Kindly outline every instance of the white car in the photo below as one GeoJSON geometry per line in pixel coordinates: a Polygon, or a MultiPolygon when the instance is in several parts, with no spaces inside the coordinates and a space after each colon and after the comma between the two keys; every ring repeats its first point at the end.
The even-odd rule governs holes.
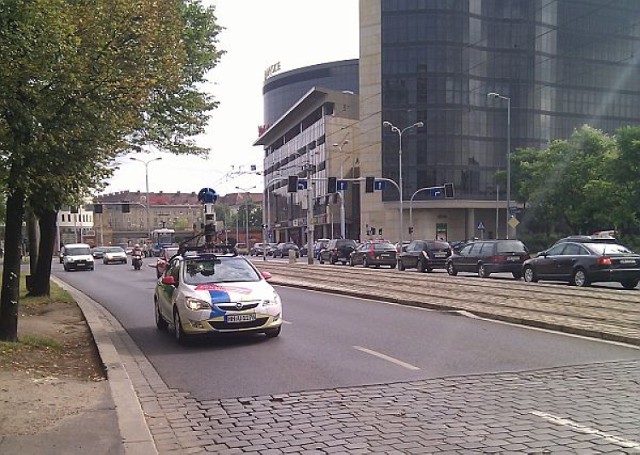
{"type": "Polygon", "coordinates": [[[125,251],[122,247],[114,246],[116,247],[104,247],[103,263],[105,264],[116,263],[127,264],[127,255],[125,251]]]}
{"type": "Polygon", "coordinates": [[[158,329],[165,330],[170,324],[173,328],[175,338],[182,343],[188,336],[215,333],[262,332],[268,337],[276,337],[281,333],[282,317],[282,306],[280,297],[272,286],[265,280],[271,278],[267,272],[262,273],[245,258],[234,253],[220,254],[186,252],[183,256],[174,256],[156,286],[154,298],[155,318],[158,329]]]}
{"type": "Polygon", "coordinates": [[[65,271],[78,270],[82,269],[87,270],[94,270],[94,259],[91,253],[91,249],[88,244],[79,243],[75,244],[68,244],[64,245],[62,255],[62,263],[65,271]]]}

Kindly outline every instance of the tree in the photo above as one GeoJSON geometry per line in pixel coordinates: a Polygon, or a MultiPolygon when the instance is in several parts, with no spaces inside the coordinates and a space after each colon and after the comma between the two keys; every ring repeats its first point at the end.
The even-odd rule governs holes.
{"type": "MultiPolygon", "coordinates": [[[[219,31],[212,8],[205,8],[196,0],[154,2],[150,0],[124,0],[76,2],[69,0],[7,0],[0,4],[0,49],[4,58],[0,73],[0,177],[7,193],[6,250],[0,308],[0,339],[14,341],[17,336],[17,309],[19,292],[21,229],[26,201],[47,220],[40,229],[56,229],[49,219],[67,200],[81,198],[111,174],[110,164],[118,154],[149,144],[172,153],[206,153],[194,144],[192,136],[201,132],[208,118],[207,112],[217,106],[201,88],[206,72],[216,64],[221,55],[216,46],[219,31]]],[[[47,251],[42,248],[39,263],[51,262],[52,248],[47,251]]],[[[42,239],[50,239],[51,232],[42,232],[42,239]]]]}

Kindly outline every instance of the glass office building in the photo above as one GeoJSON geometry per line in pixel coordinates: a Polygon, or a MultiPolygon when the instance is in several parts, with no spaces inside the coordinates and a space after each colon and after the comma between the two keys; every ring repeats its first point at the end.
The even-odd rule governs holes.
{"type": "MultiPolygon", "coordinates": [[[[438,221],[448,218],[450,227],[464,225],[464,232],[456,229],[454,238],[475,236],[479,219],[496,234],[494,225],[503,226],[506,213],[499,214],[503,221],[494,222],[491,207],[506,207],[504,186],[496,188],[496,171],[506,169],[508,125],[512,150],[525,147],[544,148],[550,140],[566,138],[583,123],[610,132],[621,126],[640,123],[640,79],[638,72],[640,53],[640,0],[384,0],[380,2],[361,1],[360,98],[369,100],[360,107],[360,118],[377,123],[378,139],[362,140],[364,152],[371,154],[378,150],[381,159],[368,170],[399,182],[399,135],[382,126],[385,120],[400,128],[423,121],[424,127],[414,128],[402,135],[402,165],[405,202],[418,189],[454,182],[456,189],[456,199],[447,203],[437,191],[424,191],[415,196],[415,215],[430,238],[438,221]],[[488,98],[489,93],[500,94],[499,98],[488,98]],[[370,102],[377,96],[378,104],[370,102]]],[[[388,187],[380,197],[382,203],[398,202],[398,191],[388,187]]],[[[390,223],[372,208],[371,223],[390,223]]],[[[361,124],[361,130],[371,134],[372,129],[361,124]]]]}

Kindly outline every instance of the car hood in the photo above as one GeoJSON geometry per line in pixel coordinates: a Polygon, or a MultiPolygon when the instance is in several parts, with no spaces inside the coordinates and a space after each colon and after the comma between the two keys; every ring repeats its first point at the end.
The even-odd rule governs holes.
{"type": "Polygon", "coordinates": [[[200,284],[195,286],[189,286],[189,294],[199,299],[210,302],[213,305],[223,303],[247,302],[272,298],[275,292],[271,285],[262,280],[255,282],[217,283],[200,284]]]}

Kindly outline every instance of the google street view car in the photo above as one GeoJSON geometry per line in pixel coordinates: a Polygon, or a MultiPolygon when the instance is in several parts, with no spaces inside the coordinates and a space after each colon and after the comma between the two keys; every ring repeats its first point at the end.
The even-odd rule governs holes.
{"type": "Polygon", "coordinates": [[[264,333],[268,337],[276,337],[280,334],[282,322],[282,308],[280,296],[267,281],[271,276],[267,273],[262,273],[246,258],[238,255],[235,249],[224,246],[215,250],[200,248],[181,248],[180,252],[170,260],[168,266],[157,283],[154,295],[155,318],[158,329],[164,330],[171,326],[176,339],[181,342],[191,336],[218,333],[264,333]]]}

